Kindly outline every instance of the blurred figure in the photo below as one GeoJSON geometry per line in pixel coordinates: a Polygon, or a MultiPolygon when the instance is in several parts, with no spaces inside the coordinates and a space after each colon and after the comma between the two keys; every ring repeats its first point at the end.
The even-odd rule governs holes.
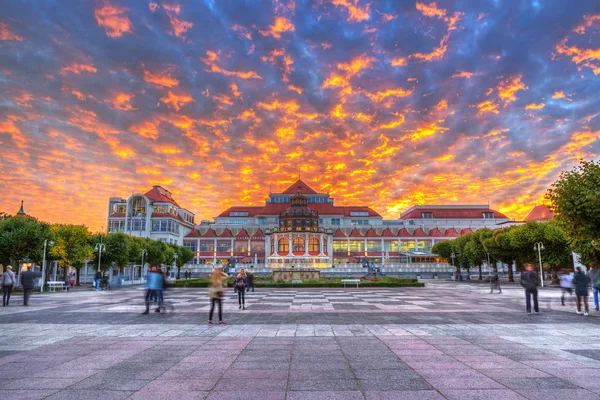
{"type": "Polygon", "coordinates": [[[218,304],[218,308],[219,324],[224,325],[225,323],[222,319],[222,301],[224,294],[224,288],[226,284],[226,280],[228,277],[221,268],[215,268],[211,276],[211,286],[209,289],[208,293],[211,300],[211,306],[209,314],[209,319],[208,324],[211,325],[213,324],[212,320],[215,304],[218,304]]]}
{"type": "Polygon", "coordinates": [[[589,280],[587,275],[583,273],[580,267],[577,266],[575,276],[573,281],[575,288],[576,299],[577,305],[577,314],[582,314],[581,309],[581,303],[583,300],[584,306],[584,315],[587,316],[589,311],[588,306],[588,288],[589,280]]]}
{"type": "Polygon", "coordinates": [[[252,288],[252,292],[254,292],[254,282],[253,284],[254,278],[254,274],[250,272],[247,275],[247,290],[249,293],[250,289],[251,288],[252,288]]]}
{"type": "Polygon", "coordinates": [[[3,300],[3,306],[8,306],[11,294],[15,284],[15,277],[12,266],[8,265],[5,272],[3,273],[2,278],[3,300]]]}
{"type": "Polygon", "coordinates": [[[492,269],[492,273],[490,276],[490,283],[491,285],[490,290],[490,294],[492,294],[494,290],[494,289],[498,289],[499,293],[497,294],[501,294],[502,292],[501,288],[499,284],[499,277],[498,273],[496,269],[492,269]]]}
{"type": "Polygon", "coordinates": [[[147,288],[145,298],[145,304],[146,308],[142,315],[149,314],[149,310],[150,304],[151,299],[156,296],[158,303],[158,307],[154,312],[160,312],[161,302],[157,292],[162,291],[163,285],[163,276],[157,272],[156,267],[152,267],[147,276],[147,288]]]}
{"type": "Polygon", "coordinates": [[[41,273],[38,268],[35,272],[31,270],[31,267],[27,267],[27,271],[23,272],[21,275],[21,285],[24,291],[24,301],[23,305],[28,306],[29,297],[34,287],[34,282],[36,278],[41,277],[41,273]]]}
{"type": "Polygon", "coordinates": [[[188,272],[186,269],[184,272],[184,279],[187,280],[188,278],[188,272]]]}
{"type": "Polygon", "coordinates": [[[246,273],[244,269],[242,269],[239,274],[235,278],[233,283],[238,293],[238,297],[239,309],[245,309],[245,295],[246,289],[247,277],[246,273]]]}
{"type": "Polygon", "coordinates": [[[95,290],[98,291],[100,290],[100,285],[102,278],[102,273],[100,269],[98,269],[94,277],[95,286],[95,290]]]}
{"type": "Polygon", "coordinates": [[[594,301],[595,311],[600,311],[599,305],[599,301],[600,279],[600,269],[599,271],[596,261],[589,264],[590,269],[588,275],[591,283],[594,301]]]}
{"type": "Polygon", "coordinates": [[[101,283],[101,287],[106,291],[108,291],[109,290],[110,282],[109,272],[108,271],[104,271],[104,275],[103,275],[101,283]]]}
{"type": "Polygon", "coordinates": [[[566,270],[562,270],[561,273],[560,280],[560,284],[562,292],[561,297],[561,303],[564,307],[565,306],[565,302],[564,301],[565,297],[565,293],[567,293],[572,297],[573,293],[572,290],[572,286],[573,278],[570,273],[566,270]]]}
{"type": "Polygon", "coordinates": [[[525,290],[526,300],[526,309],[528,314],[531,314],[531,297],[533,297],[534,309],[535,313],[539,313],[538,296],[538,292],[537,288],[540,283],[539,277],[532,264],[525,264],[526,271],[521,274],[520,282],[522,286],[525,290]]]}

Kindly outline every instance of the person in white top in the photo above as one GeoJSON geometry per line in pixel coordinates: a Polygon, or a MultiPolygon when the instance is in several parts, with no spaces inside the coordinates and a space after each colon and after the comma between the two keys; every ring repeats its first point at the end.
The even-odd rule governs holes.
{"type": "Polygon", "coordinates": [[[8,306],[12,290],[15,284],[15,277],[12,266],[7,266],[7,270],[3,273],[2,278],[3,300],[3,306],[8,306]]]}
{"type": "Polygon", "coordinates": [[[572,298],[573,293],[572,288],[573,277],[571,273],[569,271],[563,270],[560,277],[560,284],[562,291],[561,299],[561,303],[564,307],[565,303],[564,301],[565,297],[565,293],[569,293],[570,294],[572,298]]]}

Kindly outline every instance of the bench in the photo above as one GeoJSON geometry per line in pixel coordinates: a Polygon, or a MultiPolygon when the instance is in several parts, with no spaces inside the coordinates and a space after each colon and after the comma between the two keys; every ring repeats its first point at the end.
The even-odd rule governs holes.
{"type": "Polygon", "coordinates": [[[354,284],[355,282],[357,289],[360,282],[360,279],[341,279],[341,281],[344,285],[344,289],[345,288],[347,283],[351,283],[354,284]]]}
{"type": "Polygon", "coordinates": [[[65,283],[64,281],[49,281],[48,280],[47,285],[50,291],[55,292],[57,288],[64,289],[65,283]]]}

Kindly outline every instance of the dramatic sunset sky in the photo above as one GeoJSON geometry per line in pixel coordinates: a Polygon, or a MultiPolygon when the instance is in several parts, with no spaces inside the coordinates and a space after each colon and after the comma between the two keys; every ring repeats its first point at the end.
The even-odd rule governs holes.
{"type": "Polygon", "coordinates": [[[299,167],[303,180],[316,190],[330,193],[338,205],[368,205],[390,220],[413,204],[487,204],[517,219],[524,217],[562,170],[573,168],[579,158],[598,159],[600,144],[600,2],[593,0],[460,1],[288,0],[273,1],[195,0],[143,1],[18,0],[3,2],[0,16],[0,211],[15,213],[24,199],[27,213],[50,222],[85,223],[95,230],[106,224],[108,197],[144,192],[157,183],[172,191],[176,200],[200,219],[211,219],[230,205],[262,205],[270,189],[281,192],[296,180],[299,167]]]}

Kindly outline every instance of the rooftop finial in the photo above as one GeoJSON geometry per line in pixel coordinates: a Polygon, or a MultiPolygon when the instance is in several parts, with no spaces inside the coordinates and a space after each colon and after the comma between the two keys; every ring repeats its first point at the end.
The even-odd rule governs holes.
{"type": "Polygon", "coordinates": [[[22,199],[21,204],[21,206],[19,211],[18,211],[17,215],[25,215],[26,213],[24,211],[24,202],[22,199]]]}

